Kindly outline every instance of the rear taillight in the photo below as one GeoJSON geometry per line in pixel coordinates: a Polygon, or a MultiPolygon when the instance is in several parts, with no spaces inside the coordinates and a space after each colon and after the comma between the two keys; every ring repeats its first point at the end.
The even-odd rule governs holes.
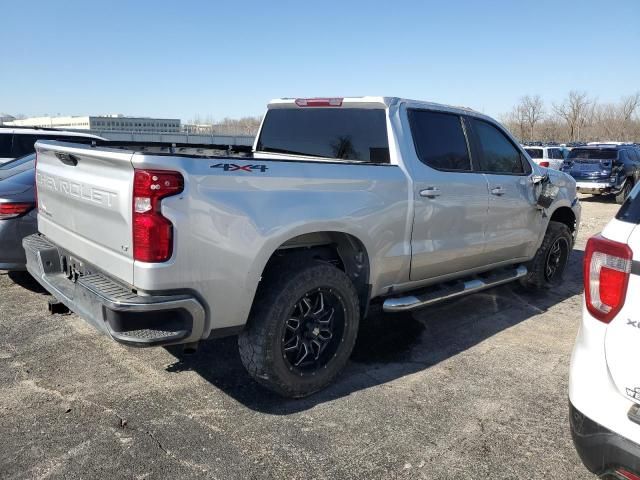
{"type": "Polygon", "coordinates": [[[540,161],[539,164],[539,166],[544,167],[549,167],[550,163],[547,161],[540,161]]]}
{"type": "Polygon", "coordinates": [[[0,220],[4,220],[19,217],[27,213],[34,208],[34,204],[25,202],[7,202],[5,203],[0,203],[0,220]]]}
{"type": "Polygon", "coordinates": [[[616,474],[618,474],[622,479],[629,480],[640,480],[640,475],[631,472],[624,468],[621,468],[621,467],[616,469],[616,474]]]}
{"type": "Polygon", "coordinates": [[[342,106],[343,98],[299,98],[295,100],[295,104],[300,107],[338,107],[342,106]]]}
{"type": "Polygon", "coordinates": [[[133,198],[133,254],[134,260],[146,262],[162,262],[167,260],[172,256],[173,240],[173,227],[171,222],[161,214],[161,199],[182,192],[184,185],[183,177],[179,172],[159,170],[142,170],[136,169],[134,175],[133,198]]]}
{"type": "Polygon", "coordinates": [[[623,307],[625,301],[628,283],[631,270],[633,253],[628,245],[609,240],[599,235],[589,239],[586,248],[583,269],[586,306],[591,315],[605,323],[609,323],[623,307]]]}

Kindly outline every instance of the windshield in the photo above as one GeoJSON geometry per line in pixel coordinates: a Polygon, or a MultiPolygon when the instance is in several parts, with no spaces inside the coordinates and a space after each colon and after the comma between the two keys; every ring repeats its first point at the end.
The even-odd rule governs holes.
{"type": "Polygon", "coordinates": [[[5,170],[13,168],[27,163],[35,160],[35,153],[29,154],[9,161],[1,165],[0,166],[0,170],[5,170]]]}
{"type": "Polygon", "coordinates": [[[525,148],[525,150],[529,155],[532,159],[539,159],[543,158],[543,150],[539,149],[525,148]]]}
{"type": "Polygon", "coordinates": [[[257,145],[258,151],[319,157],[377,163],[386,163],[390,162],[385,109],[345,108],[274,108],[267,112],[257,145]]]}
{"type": "Polygon", "coordinates": [[[575,159],[600,160],[615,160],[617,157],[617,150],[613,149],[606,149],[594,148],[590,149],[584,148],[575,148],[569,152],[568,159],[574,160],[575,159]]]}

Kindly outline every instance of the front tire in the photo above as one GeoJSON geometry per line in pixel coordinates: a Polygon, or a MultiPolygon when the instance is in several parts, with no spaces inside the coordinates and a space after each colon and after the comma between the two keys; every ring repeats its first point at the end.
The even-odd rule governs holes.
{"type": "Polygon", "coordinates": [[[332,265],[310,259],[308,264],[302,266],[287,264],[272,269],[272,273],[263,279],[263,287],[258,290],[246,329],[240,334],[238,342],[241,359],[248,372],[258,383],[285,397],[300,398],[316,392],[329,385],[345,366],[352,352],[357,335],[360,315],[358,297],[354,286],[346,274],[332,265]]]}
{"type": "Polygon", "coordinates": [[[558,222],[550,221],[542,243],[535,256],[528,264],[528,273],[522,280],[522,284],[527,287],[532,287],[540,289],[549,288],[559,285],[563,278],[564,271],[568,262],[569,256],[573,247],[573,238],[570,230],[565,224],[558,222]]]}

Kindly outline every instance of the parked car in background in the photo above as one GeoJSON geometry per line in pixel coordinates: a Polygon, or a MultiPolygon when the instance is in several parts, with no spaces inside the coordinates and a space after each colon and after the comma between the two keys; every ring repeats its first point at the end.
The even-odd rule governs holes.
{"type": "Polygon", "coordinates": [[[616,216],[599,235],[590,239],[586,247],[584,261],[584,307],[582,320],[571,360],[569,385],[570,421],[573,440],[580,457],[589,470],[605,478],[637,480],[640,476],[640,336],[640,183],[633,190],[616,216]]]}
{"type": "Polygon", "coordinates": [[[537,146],[525,146],[524,148],[534,162],[541,166],[556,170],[560,170],[564,161],[563,149],[561,147],[537,146]]]}
{"type": "Polygon", "coordinates": [[[15,175],[23,171],[29,170],[34,168],[35,164],[35,152],[27,155],[14,159],[0,165],[0,181],[4,179],[15,175]]]}
{"type": "Polygon", "coordinates": [[[576,181],[578,192],[592,194],[614,194],[617,203],[622,204],[633,188],[640,181],[640,149],[633,145],[622,145],[602,144],[572,148],[562,167],[562,171],[571,175],[576,181]]]}
{"type": "Polygon", "coordinates": [[[361,318],[365,318],[371,301],[379,301],[386,312],[407,311],[518,279],[535,288],[550,288],[560,283],[578,228],[581,210],[573,179],[563,173],[537,167],[505,129],[491,118],[470,110],[388,96],[320,99],[279,99],[270,104],[256,141],[252,158],[211,157],[149,153],[44,141],[37,143],[38,234],[24,238],[29,273],[58,299],[116,341],[134,346],[186,344],[192,347],[204,339],[238,334],[241,361],[256,381],[284,396],[302,397],[327,386],[343,368],[351,355],[361,318]]]}
{"type": "Polygon", "coordinates": [[[0,165],[11,160],[34,152],[34,145],[37,140],[42,139],[65,141],[72,141],[76,143],[88,144],[95,140],[105,140],[101,137],[85,133],[73,132],[55,129],[33,128],[7,127],[0,126],[0,165]]]}
{"type": "Polygon", "coordinates": [[[0,222],[0,270],[25,270],[26,259],[24,250],[21,244],[23,237],[37,232],[37,213],[35,209],[35,172],[33,165],[35,158],[35,153],[16,161],[12,161],[9,165],[14,164],[11,168],[4,168],[8,164],[0,165],[0,222]]]}

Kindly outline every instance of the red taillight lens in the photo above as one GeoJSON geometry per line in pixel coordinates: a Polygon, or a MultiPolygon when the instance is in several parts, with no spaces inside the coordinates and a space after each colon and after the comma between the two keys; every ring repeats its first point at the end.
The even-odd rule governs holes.
{"type": "Polygon", "coordinates": [[[539,164],[539,166],[544,167],[549,167],[550,163],[547,161],[540,161],[539,164]]]}
{"type": "Polygon", "coordinates": [[[631,270],[633,253],[628,245],[612,241],[598,235],[589,239],[586,249],[583,267],[585,298],[587,309],[597,319],[608,324],[622,308],[625,301],[628,283],[631,270]]]}
{"type": "Polygon", "coordinates": [[[12,219],[23,215],[27,213],[34,208],[34,203],[18,202],[8,202],[6,203],[0,203],[0,220],[12,219]]]}
{"type": "Polygon", "coordinates": [[[134,175],[133,198],[133,254],[134,260],[146,262],[162,262],[167,260],[172,256],[173,238],[173,227],[170,221],[162,216],[160,207],[161,199],[182,192],[184,185],[183,177],[179,172],[156,170],[142,170],[136,169],[134,175]]]}
{"type": "Polygon", "coordinates": [[[296,105],[300,107],[338,107],[342,106],[343,98],[299,98],[295,100],[296,105]]]}
{"type": "Polygon", "coordinates": [[[616,468],[616,473],[626,480],[640,480],[640,475],[635,474],[623,468],[618,468],[617,470],[616,468]]]}

